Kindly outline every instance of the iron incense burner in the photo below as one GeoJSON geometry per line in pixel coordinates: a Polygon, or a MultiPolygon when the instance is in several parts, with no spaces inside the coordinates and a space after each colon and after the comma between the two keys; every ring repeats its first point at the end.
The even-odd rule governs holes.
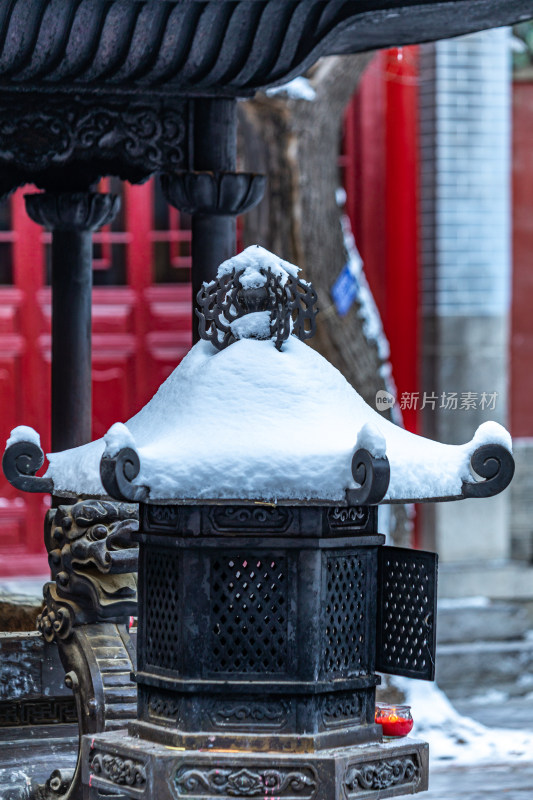
{"type": "Polygon", "coordinates": [[[313,506],[216,503],[193,506],[141,503],[139,543],[139,619],[136,681],[138,685],[138,719],[124,732],[84,738],[84,780],[94,791],[118,786],[130,797],[200,798],[265,797],[300,798],[383,797],[426,790],[428,779],[428,745],[409,739],[384,744],[381,726],[374,724],[376,670],[432,680],[434,674],[437,556],[388,546],[377,530],[375,506],[313,506]]]}
{"type": "MultiPolygon", "coordinates": [[[[138,714],[127,730],[85,736],[82,747],[83,780],[90,797],[115,791],[132,798],[318,798],[377,798],[424,791],[428,784],[428,745],[410,738],[383,742],[382,728],[374,723],[377,672],[430,680],[434,679],[437,555],[387,545],[377,526],[378,503],[485,497],[503,490],[512,478],[514,464],[503,434],[470,450],[469,477],[458,474],[453,485],[442,479],[441,495],[432,484],[415,496],[403,497],[393,450],[387,439],[397,428],[365,406],[367,418],[381,420],[386,436],[358,436],[348,476],[339,475],[341,493],[328,499],[317,492],[303,501],[282,492],[276,503],[268,500],[257,472],[257,492],[233,497],[198,484],[199,500],[177,490],[174,497],[160,497],[148,469],[142,469],[146,454],[125,425],[120,436],[107,436],[95,463],[102,482],[102,495],[139,505],[139,531],[130,533],[139,546],[139,618],[137,660],[138,714]]],[[[201,340],[187,358],[208,354],[211,365],[244,347],[258,347],[258,358],[310,357],[344,380],[327,362],[300,341],[313,335],[316,295],[311,285],[297,277],[297,269],[259,248],[251,248],[222,265],[215,279],[202,287],[198,297],[201,340]]],[[[4,454],[4,469],[16,485],[60,493],[63,489],[54,484],[58,461],[53,460],[45,478],[33,477],[43,458],[36,442],[15,441],[4,454]]],[[[73,450],[73,466],[83,462],[84,447],[73,450]]],[[[197,385],[188,372],[179,391],[197,385]]],[[[428,442],[402,430],[406,442],[428,442]]],[[[164,391],[170,416],[173,401],[164,391]]],[[[211,367],[202,360],[203,374],[211,367]]]]}

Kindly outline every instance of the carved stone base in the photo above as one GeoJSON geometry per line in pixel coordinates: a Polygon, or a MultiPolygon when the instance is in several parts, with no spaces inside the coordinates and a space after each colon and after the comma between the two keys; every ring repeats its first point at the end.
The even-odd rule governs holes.
{"type": "Polygon", "coordinates": [[[234,751],[190,751],[167,747],[126,735],[123,731],[84,737],[82,748],[83,783],[90,787],[89,797],[98,797],[98,790],[109,791],[120,789],[122,793],[133,798],[156,798],[160,800],[204,800],[216,798],[227,800],[238,797],[257,798],[273,797],[285,800],[372,800],[425,791],[428,786],[428,747],[426,743],[406,738],[399,741],[332,749],[316,753],[296,753],[278,752],[248,753],[234,751]]]}

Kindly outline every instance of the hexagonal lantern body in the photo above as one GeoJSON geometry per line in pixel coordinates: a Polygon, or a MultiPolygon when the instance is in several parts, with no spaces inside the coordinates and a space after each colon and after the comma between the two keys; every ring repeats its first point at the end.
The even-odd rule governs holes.
{"type": "Polygon", "coordinates": [[[138,714],[128,733],[106,733],[84,739],[84,781],[96,791],[121,788],[130,796],[192,797],[379,797],[420,791],[427,787],[427,745],[413,740],[386,742],[374,720],[376,671],[428,679],[434,676],[437,559],[434,554],[386,546],[376,527],[379,502],[436,501],[495,495],[509,484],[514,470],[509,434],[495,423],[484,423],[467,445],[449,446],[415,436],[377,415],[329,363],[303,342],[315,331],[316,294],[293,265],[256,246],[221,264],[215,279],[201,287],[198,313],[202,338],[146,406],[125,425],[116,423],[101,441],[53,455],[45,478],[32,477],[44,460],[35,431],[15,430],[4,455],[4,470],[15,485],[75,494],[81,493],[139,503],[139,533],[128,532],[139,542],[138,714]]]}
{"type": "Polygon", "coordinates": [[[381,729],[374,725],[375,662],[378,548],[384,540],[374,532],[375,509],[353,508],[344,516],[339,509],[255,505],[182,507],[142,505],[140,542],[141,616],[137,681],[139,685],[139,722],[135,728],[144,736],[178,746],[302,752],[381,739],[381,729]]]}
{"type": "Polygon", "coordinates": [[[434,662],[434,625],[436,562],[428,553],[422,570],[410,551],[384,547],[384,537],[376,532],[376,507],[341,506],[266,505],[262,503],[186,505],[142,503],[140,507],[139,562],[138,707],[138,721],[129,725],[129,738],[112,734],[96,740],[86,754],[92,786],[107,787],[114,781],[106,764],[137,760],[153,793],[182,797],[246,796],[315,797],[365,796],[377,798],[385,788],[389,796],[427,789],[427,745],[409,739],[383,743],[382,727],[375,724],[376,661],[385,662],[375,645],[398,648],[397,668],[428,678],[434,662]],[[388,595],[383,567],[393,557],[403,557],[403,580],[410,570],[411,610],[400,594],[388,595]],[[420,627],[411,634],[400,635],[397,627],[411,616],[418,616],[420,627]],[[389,627],[393,618],[397,626],[389,637],[377,625],[389,627]],[[398,611],[382,614],[396,600],[398,611]]]}

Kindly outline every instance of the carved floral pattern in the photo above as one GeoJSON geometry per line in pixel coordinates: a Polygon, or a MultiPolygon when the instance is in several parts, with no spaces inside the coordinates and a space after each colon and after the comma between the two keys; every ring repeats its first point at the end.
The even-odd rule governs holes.
{"type": "Polygon", "coordinates": [[[189,795],[209,797],[214,794],[224,794],[236,797],[295,797],[310,798],[314,796],[317,784],[314,770],[310,766],[299,769],[235,768],[219,768],[209,769],[201,766],[185,765],[178,770],[175,776],[175,783],[179,797],[189,795]]]}
{"type": "Polygon", "coordinates": [[[334,693],[325,697],[323,705],[322,716],[325,727],[333,727],[355,722],[359,720],[361,715],[361,699],[358,694],[350,693],[334,693]]]}
{"type": "Polygon", "coordinates": [[[390,760],[348,767],[344,781],[349,797],[355,795],[362,790],[380,790],[403,784],[418,783],[420,779],[420,771],[414,757],[404,757],[390,760]]]}
{"type": "Polygon", "coordinates": [[[81,105],[70,103],[67,110],[61,103],[50,113],[51,104],[46,104],[47,111],[28,111],[26,106],[22,106],[10,116],[3,116],[0,120],[0,153],[3,160],[13,163],[23,163],[26,168],[39,170],[68,161],[77,153],[80,158],[98,150],[98,157],[102,158],[120,149],[127,160],[138,161],[153,171],[157,169],[177,169],[184,164],[183,144],[185,136],[185,119],[173,110],[167,110],[161,114],[156,107],[131,105],[128,109],[81,105]]]}
{"type": "Polygon", "coordinates": [[[53,584],[49,583],[44,586],[43,590],[45,605],[42,612],[37,618],[37,626],[46,641],[50,643],[56,639],[67,640],[71,635],[74,622],[75,614],[79,609],[77,604],[62,605],[53,594],[55,594],[53,584]]]}
{"type": "Polygon", "coordinates": [[[48,98],[45,106],[36,95],[12,97],[0,107],[0,161],[11,170],[3,179],[1,189],[7,191],[7,180],[15,185],[36,180],[38,185],[47,188],[38,175],[43,172],[43,181],[48,180],[47,171],[68,165],[90,180],[96,175],[111,174],[136,182],[145,179],[152,173],[162,171],[173,172],[186,166],[187,104],[183,101],[173,100],[171,105],[149,100],[133,102],[118,101],[107,97],[105,105],[96,97],[94,101],[71,98],[66,106],[62,99],[48,98]]]}
{"type": "Polygon", "coordinates": [[[91,759],[90,764],[90,768],[93,773],[107,779],[116,784],[136,787],[143,786],[146,782],[146,770],[144,764],[128,758],[122,758],[111,754],[95,753],[91,759]]]}
{"type": "Polygon", "coordinates": [[[213,527],[222,531],[236,530],[270,529],[285,530],[292,521],[292,511],[283,507],[260,506],[256,507],[242,506],[221,506],[213,509],[212,516],[213,527]]]}
{"type": "Polygon", "coordinates": [[[180,510],[177,506],[169,505],[157,505],[147,504],[145,507],[146,520],[145,525],[148,530],[161,528],[173,530],[177,527],[180,516],[180,510]]]}
{"type": "Polygon", "coordinates": [[[241,701],[221,703],[213,702],[210,711],[211,722],[218,727],[244,727],[253,726],[259,729],[266,728],[277,728],[282,727],[287,723],[288,707],[285,702],[273,702],[241,701]]]}
{"type": "Polygon", "coordinates": [[[336,507],[330,510],[328,516],[329,522],[331,527],[342,527],[347,526],[351,527],[356,526],[361,527],[367,523],[368,519],[368,508],[361,506],[349,506],[347,507],[336,507]]]}

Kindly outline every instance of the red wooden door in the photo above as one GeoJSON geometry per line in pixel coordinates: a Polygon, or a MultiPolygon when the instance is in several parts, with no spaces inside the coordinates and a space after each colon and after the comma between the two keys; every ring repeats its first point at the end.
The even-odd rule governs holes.
{"type": "MultiPolygon", "coordinates": [[[[93,438],[101,437],[113,422],[126,420],[142,407],[188,351],[191,342],[190,229],[187,219],[168,207],[155,180],[138,187],[111,180],[103,182],[102,189],[122,192],[122,209],[115,222],[94,236],[93,345],[93,438]]],[[[0,207],[0,392],[1,406],[0,439],[4,443],[14,426],[27,423],[39,432],[45,453],[50,443],[50,291],[47,278],[50,236],[26,217],[23,196],[25,188],[0,207]]],[[[48,568],[42,540],[43,518],[49,496],[21,494],[0,477],[0,576],[44,574],[48,568]]]]}

